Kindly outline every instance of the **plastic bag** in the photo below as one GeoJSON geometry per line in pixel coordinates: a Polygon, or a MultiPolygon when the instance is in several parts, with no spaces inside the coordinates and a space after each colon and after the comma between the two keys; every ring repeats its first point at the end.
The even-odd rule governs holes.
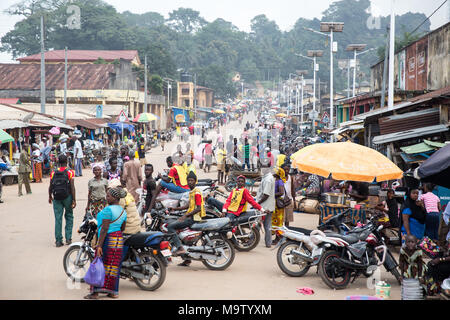
{"type": "Polygon", "coordinates": [[[103,287],[105,278],[105,271],[103,262],[101,258],[97,256],[91,264],[84,278],[84,280],[86,283],[95,287],[103,287]]]}

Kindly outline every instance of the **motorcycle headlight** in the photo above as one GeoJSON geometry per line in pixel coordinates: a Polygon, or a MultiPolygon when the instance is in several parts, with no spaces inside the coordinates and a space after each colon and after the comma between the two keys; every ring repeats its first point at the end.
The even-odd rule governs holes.
{"type": "Polygon", "coordinates": [[[227,231],[227,238],[230,239],[233,237],[233,232],[229,231],[228,233],[227,231]]]}
{"type": "Polygon", "coordinates": [[[149,225],[151,224],[152,220],[151,218],[147,218],[146,220],[146,224],[149,225]]]}

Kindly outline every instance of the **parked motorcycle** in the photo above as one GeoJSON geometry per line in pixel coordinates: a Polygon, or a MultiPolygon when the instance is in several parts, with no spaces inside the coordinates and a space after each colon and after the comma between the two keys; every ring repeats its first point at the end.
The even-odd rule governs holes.
{"type": "MultiPolygon", "coordinates": [[[[133,280],[140,289],[148,291],[153,291],[159,288],[165,281],[168,259],[171,259],[171,250],[170,243],[165,240],[165,235],[160,232],[146,232],[125,237],[124,244],[128,249],[122,264],[120,272],[121,277],[133,280]]],[[[97,220],[88,212],[78,231],[85,234],[80,242],[72,243],[67,250],[63,259],[64,270],[68,277],[74,281],[82,282],[91,262],[95,259],[95,251],[92,245],[92,241],[97,231],[97,220]]]]}
{"type": "MultiPolygon", "coordinates": [[[[180,256],[184,259],[195,260],[201,261],[208,269],[215,270],[225,270],[233,263],[235,256],[235,251],[233,245],[230,240],[232,237],[232,229],[230,225],[230,219],[225,218],[205,220],[201,222],[195,223],[189,228],[177,231],[179,237],[187,254],[180,256]]],[[[147,231],[161,231],[168,233],[168,224],[178,218],[178,216],[169,216],[165,210],[159,210],[153,209],[150,214],[146,213],[144,222],[147,231]]]]}
{"type": "Polygon", "coordinates": [[[332,289],[343,289],[347,287],[350,282],[354,282],[359,275],[370,276],[376,268],[382,265],[390,272],[394,275],[398,282],[401,283],[400,276],[397,267],[397,263],[386,245],[383,237],[380,233],[383,228],[383,225],[376,226],[376,216],[373,216],[367,225],[355,228],[344,235],[336,233],[326,234],[319,230],[314,230],[311,234],[311,241],[319,247],[318,252],[324,250],[318,266],[319,274],[324,282],[332,289]]]}
{"type": "MultiPolygon", "coordinates": [[[[293,227],[272,227],[281,238],[281,239],[273,250],[278,248],[277,257],[277,263],[281,270],[288,275],[294,277],[300,277],[306,274],[311,267],[315,266],[319,263],[321,256],[321,252],[317,246],[312,242],[310,235],[313,230],[293,227]]],[[[343,222],[346,214],[350,210],[348,210],[329,219],[318,227],[318,229],[327,232],[337,232],[343,235],[351,229],[343,222]]]]}

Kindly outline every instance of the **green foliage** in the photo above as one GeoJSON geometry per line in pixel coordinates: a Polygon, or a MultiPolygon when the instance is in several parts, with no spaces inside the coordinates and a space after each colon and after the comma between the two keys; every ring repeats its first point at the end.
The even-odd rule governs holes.
{"type": "Polygon", "coordinates": [[[163,79],[158,75],[152,75],[150,79],[149,85],[149,89],[152,95],[159,95],[163,94],[163,79]]]}
{"type": "MultiPolygon", "coordinates": [[[[113,50],[138,49],[142,63],[148,56],[148,69],[151,74],[178,79],[178,68],[192,73],[197,72],[199,84],[214,89],[217,97],[225,98],[235,96],[239,90],[231,81],[231,77],[238,71],[246,82],[261,81],[278,82],[279,78],[284,79],[297,70],[310,70],[308,77],[312,77],[312,62],[299,57],[295,53],[306,54],[309,49],[321,49],[325,53],[318,61],[320,68],[318,79],[329,82],[329,38],[304,30],[308,27],[319,31],[321,21],[345,22],[344,33],[335,33],[335,39],[338,43],[338,51],[335,55],[335,86],[338,91],[347,87],[347,69],[338,69],[338,60],[352,57],[345,49],[349,43],[366,43],[368,48],[380,48],[380,55],[375,51],[359,56],[362,80],[368,80],[370,76],[370,66],[384,56],[384,46],[389,17],[381,17],[381,29],[371,29],[367,27],[369,0],[342,0],[333,2],[324,12],[321,20],[299,18],[290,31],[281,31],[276,23],[263,14],[255,16],[251,21],[251,33],[243,32],[231,23],[222,19],[209,22],[202,18],[199,12],[188,8],[180,8],[169,13],[167,21],[160,13],[152,12],[137,15],[128,11],[119,14],[114,7],[100,0],[75,0],[70,2],[81,7],[81,30],[70,30],[66,27],[68,2],[59,0],[23,0],[9,9],[8,13],[25,17],[1,38],[1,51],[10,52],[15,57],[34,54],[40,52],[40,15],[45,11],[45,36],[46,48],[61,49],[93,49],[113,50]]],[[[426,18],[424,14],[409,13],[396,17],[396,50],[413,41],[430,29],[429,20],[413,35],[409,34],[426,18]]],[[[157,78],[153,90],[158,93],[157,78]]],[[[140,77],[144,75],[142,67],[140,77]]]]}

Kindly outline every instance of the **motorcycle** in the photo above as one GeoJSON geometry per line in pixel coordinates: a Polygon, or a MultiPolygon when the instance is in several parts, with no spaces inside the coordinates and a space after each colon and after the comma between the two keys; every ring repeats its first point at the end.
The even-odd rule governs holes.
{"type": "MultiPolygon", "coordinates": [[[[186,228],[182,230],[178,230],[177,233],[187,254],[180,256],[185,259],[201,261],[209,270],[225,270],[233,263],[235,256],[235,251],[233,245],[230,240],[232,237],[232,229],[230,225],[230,219],[226,218],[221,218],[217,219],[212,219],[194,223],[190,228],[186,228]]],[[[159,210],[153,209],[150,214],[146,213],[144,220],[146,230],[151,231],[162,231],[167,234],[168,232],[168,224],[178,218],[178,216],[168,216],[165,210],[159,210]]],[[[171,239],[176,235],[172,234],[171,239]]]]}
{"type": "MultiPolygon", "coordinates": [[[[284,227],[271,227],[281,236],[281,240],[278,243],[272,250],[278,248],[277,255],[277,263],[281,270],[288,275],[294,277],[300,277],[306,274],[312,266],[317,266],[320,260],[322,251],[312,242],[310,234],[314,230],[309,230],[301,228],[289,227],[282,226],[284,227]]],[[[329,219],[317,228],[325,232],[330,232],[334,231],[343,234],[351,230],[344,222],[345,214],[350,210],[347,210],[329,219]]]]}
{"type": "Polygon", "coordinates": [[[383,228],[383,224],[378,226],[375,222],[376,217],[374,215],[367,225],[355,228],[344,235],[335,233],[327,234],[319,230],[314,230],[311,234],[311,240],[319,247],[319,251],[324,251],[318,266],[318,272],[323,281],[332,289],[343,289],[347,287],[350,282],[354,282],[358,276],[362,274],[368,277],[372,275],[376,268],[382,265],[390,272],[391,272],[400,284],[401,280],[397,267],[398,265],[385,243],[384,238],[380,233],[383,228]]]}
{"type": "MultiPolygon", "coordinates": [[[[166,268],[171,258],[171,247],[164,234],[160,232],[146,232],[124,237],[124,247],[129,247],[122,263],[119,277],[133,280],[140,289],[147,291],[153,291],[157,289],[164,283],[166,275],[166,268]]],[[[93,238],[97,232],[97,220],[88,212],[78,231],[85,234],[80,242],[72,243],[64,254],[63,263],[65,272],[71,280],[84,283],[83,279],[89,267],[89,263],[93,261],[95,257],[95,251],[92,245],[93,238]]]]}

